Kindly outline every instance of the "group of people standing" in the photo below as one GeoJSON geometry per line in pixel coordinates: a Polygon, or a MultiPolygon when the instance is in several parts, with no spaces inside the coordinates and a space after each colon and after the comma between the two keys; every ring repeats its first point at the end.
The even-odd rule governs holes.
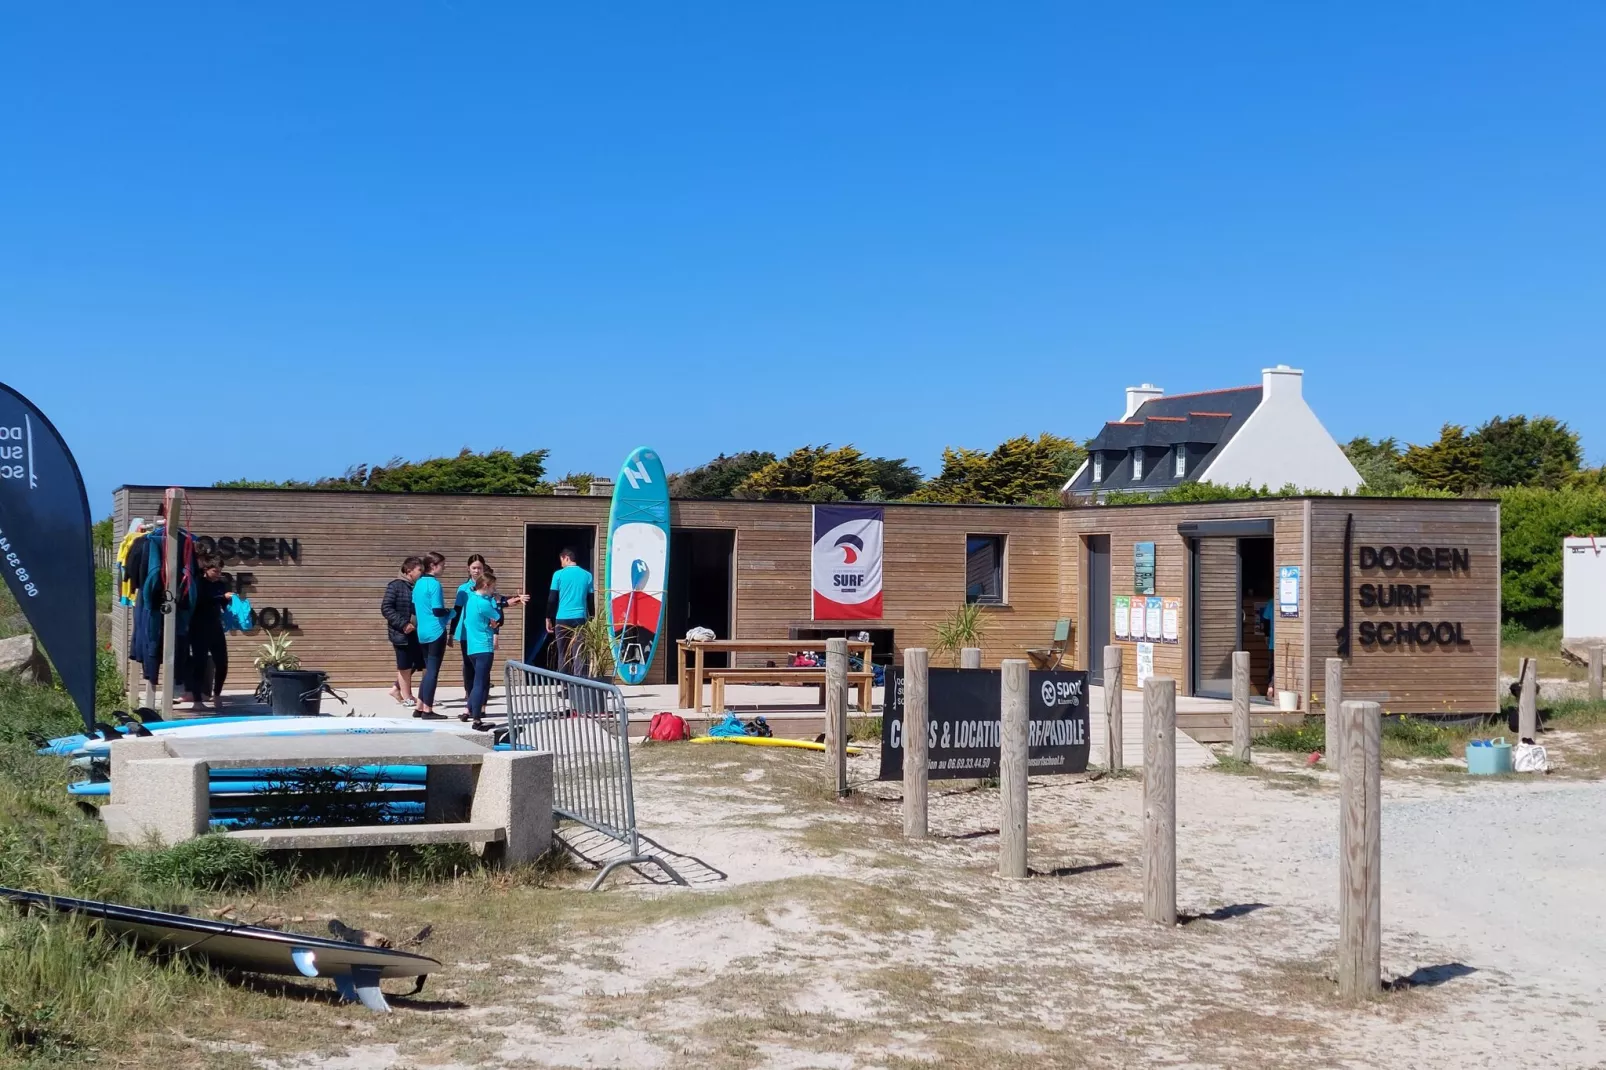
{"type": "MultiPolygon", "coordinates": [[[[388,583],[381,605],[389,640],[395,649],[396,683],[389,693],[394,700],[413,709],[413,717],[435,720],[446,718],[434,709],[439,673],[449,644],[460,644],[467,709],[459,719],[476,721],[482,716],[490,689],[492,664],[507,606],[528,604],[530,595],[498,596],[496,575],[482,554],[472,554],[467,561],[468,578],[458,586],[451,606],[446,605],[440,576],[447,562],[443,554],[433,552],[403,559],[398,576],[388,583]],[[415,697],[412,685],[413,673],[424,672],[415,697]]],[[[575,633],[589,618],[594,590],[590,574],[576,564],[574,551],[566,549],[560,554],[560,568],[553,576],[547,607],[547,628],[558,644],[560,668],[567,673],[577,668],[579,651],[575,633]]]]}

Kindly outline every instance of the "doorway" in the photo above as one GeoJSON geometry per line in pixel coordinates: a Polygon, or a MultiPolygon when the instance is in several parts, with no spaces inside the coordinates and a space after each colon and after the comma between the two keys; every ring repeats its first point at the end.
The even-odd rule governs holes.
{"type": "Polygon", "coordinates": [[[597,573],[594,564],[597,529],[593,526],[554,526],[527,524],[525,538],[525,564],[526,590],[532,597],[524,609],[525,662],[553,670],[557,665],[557,652],[545,628],[548,595],[553,575],[557,570],[560,551],[568,548],[575,553],[576,564],[592,573],[594,580],[597,573]]]}
{"type": "Polygon", "coordinates": [[[1250,654],[1251,694],[1264,694],[1271,682],[1273,667],[1272,622],[1265,613],[1273,598],[1274,576],[1274,540],[1269,537],[1196,537],[1190,540],[1192,667],[1192,693],[1197,696],[1231,699],[1233,653],[1243,650],[1250,654]]]}
{"type": "Polygon", "coordinates": [[[1086,537],[1087,569],[1086,595],[1087,599],[1087,662],[1090,683],[1103,686],[1103,650],[1110,642],[1111,609],[1110,539],[1108,535],[1091,535],[1086,537]]]}
{"type": "MultiPolygon", "coordinates": [[[[666,632],[661,643],[659,655],[666,667],[666,682],[678,683],[680,670],[675,643],[694,627],[707,627],[720,639],[732,638],[732,590],[735,531],[731,529],[676,529],[671,530],[670,560],[665,618],[666,632]]],[[[705,656],[705,667],[728,667],[725,653],[708,652],[705,656]]]]}

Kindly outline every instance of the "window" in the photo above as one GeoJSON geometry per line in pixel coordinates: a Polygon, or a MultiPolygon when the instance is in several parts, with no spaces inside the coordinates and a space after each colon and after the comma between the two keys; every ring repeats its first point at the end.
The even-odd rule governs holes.
{"type": "Polygon", "coordinates": [[[1182,444],[1177,444],[1174,448],[1174,476],[1180,479],[1185,475],[1186,467],[1186,447],[1182,444]]]}
{"type": "Polygon", "coordinates": [[[1144,456],[1142,448],[1133,449],[1133,456],[1132,469],[1134,481],[1142,480],[1144,472],[1144,456]]]}
{"type": "Polygon", "coordinates": [[[966,535],[966,602],[970,604],[1003,604],[1005,600],[1005,535],[966,535]]]}
{"type": "Polygon", "coordinates": [[[1092,483],[1097,484],[1102,483],[1103,479],[1103,459],[1101,453],[1095,453],[1092,459],[1092,483]]]}

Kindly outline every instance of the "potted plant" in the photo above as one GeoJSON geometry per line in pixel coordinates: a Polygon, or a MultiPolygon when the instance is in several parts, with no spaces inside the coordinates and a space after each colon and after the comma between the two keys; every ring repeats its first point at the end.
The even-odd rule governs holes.
{"type": "Polygon", "coordinates": [[[324,673],[317,671],[304,671],[299,656],[292,650],[293,640],[287,633],[274,634],[270,630],[254,661],[261,677],[256,695],[257,701],[270,705],[276,714],[289,715],[315,714],[319,712],[319,698],[327,678],[324,673]],[[275,697],[276,686],[280,693],[275,697]]]}
{"type": "Polygon", "coordinates": [[[582,675],[601,681],[612,681],[616,675],[616,667],[613,654],[611,629],[606,618],[602,616],[592,616],[575,633],[575,639],[579,644],[581,659],[583,663],[582,675]]]}
{"type": "Polygon", "coordinates": [[[978,603],[968,603],[958,607],[934,626],[932,638],[932,653],[935,658],[948,657],[957,667],[961,651],[966,648],[981,648],[992,621],[985,613],[982,605],[978,603]]]}

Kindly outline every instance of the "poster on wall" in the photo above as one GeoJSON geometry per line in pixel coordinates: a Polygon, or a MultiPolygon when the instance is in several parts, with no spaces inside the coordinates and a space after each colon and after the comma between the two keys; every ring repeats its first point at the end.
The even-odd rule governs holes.
{"type": "Polygon", "coordinates": [[[1301,567],[1297,565],[1285,565],[1278,568],[1278,612],[1281,617],[1295,617],[1299,616],[1301,567]]]}
{"type": "Polygon", "coordinates": [[[1151,641],[1159,641],[1162,637],[1163,599],[1157,596],[1150,596],[1145,599],[1145,623],[1144,636],[1151,641]]]}
{"type": "Polygon", "coordinates": [[[0,565],[10,591],[87,725],[93,727],[96,677],[96,601],[90,513],[80,471],[69,449],[50,421],[27,399],[0,383],[0,565]]]}
{"type": "Polygon", "coordinates": [[[1133,597],[1130,602],[1129,633],[1132,639],[1141,640],[1145,637],[1146,629],[1145,619],[1146,603],[1145,599],[1141,597],[1133,597]]]}
{"type": "Polygon", "coordinates": [[[1163,599],[1161,641],[1170,644],[1179,643],[1179,625],[1181,602],[1180,598],[1168,597],[1163,599]]]}
{"type": "Polygon", "coordinates": [[[1145,682],[1154,675],[1154,644],[1147,642],[1139,642],[1137,646],[1137,673],[1138,687],[1141,689],[1145,682]]]}
{"type": "Polygon", "coordinates": [[[1155,591],[1155,542],[1137,542],[1134,547],[1134,593],[1142,595],[1153,595],[1155,591]]]}
{"type": "Polygon", "coordinates": [[[815,505],[813,509],[813,545],[811,566],[812,614],[814,620],[879,619],[883,617],[883,547],[884,511],[881,506],[857,505],[815,505]]]}
{"type": "Polygon", "coordinates": [[[1121,595],[1114,596],[1113,627],[1115,639],[1126,639],[1130,637],[1129,617],[1131,600],[1131,596],[1121,595]]]}

